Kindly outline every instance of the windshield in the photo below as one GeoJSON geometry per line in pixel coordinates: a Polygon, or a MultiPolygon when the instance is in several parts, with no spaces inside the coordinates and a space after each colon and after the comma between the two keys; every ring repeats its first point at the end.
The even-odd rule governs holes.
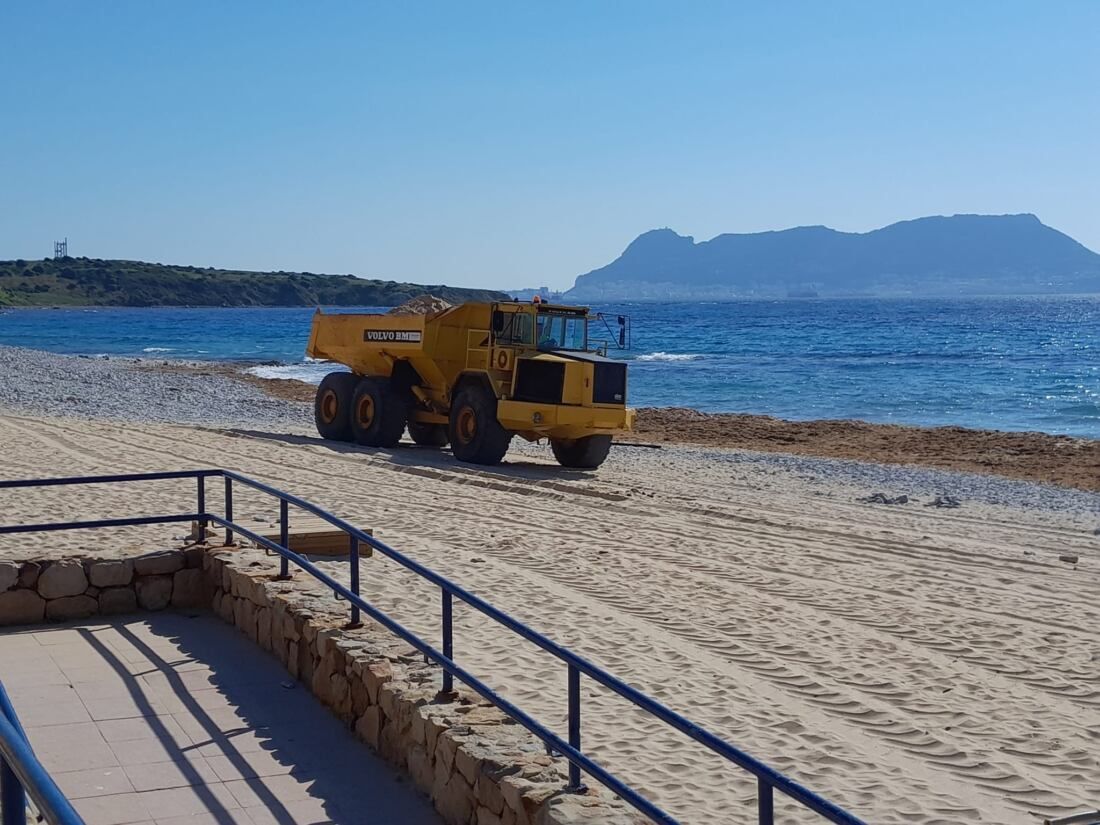
{"type": "Polygon", "coordinates": [[[548,314],[539,314],[537,321],[537,345],[539,349],[561,349],[582,351],[586,349],[587,343],[587,319],[583,317],[548,314]]]}

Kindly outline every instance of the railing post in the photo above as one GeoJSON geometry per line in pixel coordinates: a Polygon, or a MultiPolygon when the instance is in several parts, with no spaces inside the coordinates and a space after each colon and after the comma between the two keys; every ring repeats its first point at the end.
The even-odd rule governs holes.
{"type": "MultiPolygon", "coordinates": [[[[289,550],[289,540],[288,536],[289,524],[288,525],[289,513],[288,502],[284,499],[280,499],[280,546],[289,550]]],[[[289,559],[284,555],[280,553],[280,568],[279,579],[289,579],[289,559]]]]}
{"type": "MultiPolygon", "coordinates": [[[[357,536],[349,533],[349,544],[350,586],[352,591],[356,596],[360,596],[360,566],[359,543],[357,536]]],[[[360,614],[360,609],[357,603],[352,601],[350,627],[358,627],[362,625],[360,614]]]]}
{"type": "MultiPolygon", "coordinates": [[[[571,662],[568,666],[568,742],[575,749],[580,750],[581,745],[580,728],[580,671],[571,662]]],[[[582,792],[586,789],[581,780],[581,774],[579,766],[570,761],[568,771],[569,778],[567,790],[574,792],[582,792]]]]}
{"type": "MultiPolygon", "coordinates": [[[[226,475],[224,478],[224,499],[225,519],[229,522],[233,522],[233,496],[232,479],[226,475]]],[[[225,534],[224,545],[230,545],[233,543],[233,529],[227,526],[225,530],[225,534]]]]}
{"type": "Polygon", "coordinates": [[[774,809],[773,786],[766,780],[761,777],[758,781],[758,817],[759,825],[773,825],[774,821],[774,809]]]}
{"type": "Polygon", "coordinates": [[[199,475],[197,478],[197,511],[199,515],[197,538],[199,544],[204,543],[206,538],[206,529],[207,525],[205,517],[206,510],[205,497],[205,476],[199,475]]]}
{"type": "MultiPolygon", "coordinates": [[[[452,595],[449,590],[441,587],[442,601],[442,639],[443,655],[448,659],[453,659],[453,620],[452,595]]],[[[442,693],[452,693],[454,689],[453,682],[453,674],[445,668],[442,679],[442,693]]]]}
{"type": "Polygon", "coordinates": [[[2,825],[26,825],[26,795],[21,783],[6,762],[0,759],[0,812],[2,812],[2,825]]]}

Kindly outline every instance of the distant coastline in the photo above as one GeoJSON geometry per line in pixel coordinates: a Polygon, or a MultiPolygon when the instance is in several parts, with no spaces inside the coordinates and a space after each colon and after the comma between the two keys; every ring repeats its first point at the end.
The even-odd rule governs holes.
{"type": "Polygon", "coordinates": [[[507,297],[502,291],[453,287],[442,284],[427,285],[304,272],[256,272],[172,265],[134,261],[63,257],[54,259],[0,261],[0,307],[224,307],[395,306],[427,292],[453,303],[475,300],[499,300],[507,297]]]}
{"type": "Polygon", "coordinates": [[[865,233],[842,232],[823,226],[805,226],[777,231],[720,235],[702,243],[667,228],[646,231],[630,243],[616,261],[579,276],[565,297],[571,301],[674,300],[717,300],[795,297],[954,297],[1089,294],[1100,292],[1100,256],[1063,233],[1043,224],[1034,214],[933,216],[904,221],[865,233]]]}

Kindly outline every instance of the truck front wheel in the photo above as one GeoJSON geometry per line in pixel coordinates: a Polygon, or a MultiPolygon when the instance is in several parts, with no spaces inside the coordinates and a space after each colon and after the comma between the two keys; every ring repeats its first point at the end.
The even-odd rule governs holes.
{"type": "Polygon", "coordinates": [[[393,389],[388,380],[366,377],[360,380],[355,389],[352,399],[350,425],[353,437],[361,445],[374,447],[392,447],[397,445],[406,425],[407,407],[402,395],[393,389]]]}
{"type": "Polygon", "coordinates": [[[485,465],[493,465],[499,463],[506,453],[513,434],[503,428],[498,421],[496,399],[485,389],[478,387],[469,387],[460,391],[451,406],[449,422],[449,437],[455,457],[461,461],[485,465]]]}
{"type": "Polygon", "coordinates": [[[563,467],[586,469],[593,469],[599,467],[608,456],[612,440],[610,435],[593,435],[576,439],[551,439],[551,448],[556,459],[563,467]]]}
{"type": "Polygon", "coordinates": [[[333,440],[348,441],[352,440],[351,423],[351,413],[352,399],[358,380],[357,376],[349,372],[334,372],[325,376],[318,388],[315,398],[315,425],[322,438],[333,440]]]}

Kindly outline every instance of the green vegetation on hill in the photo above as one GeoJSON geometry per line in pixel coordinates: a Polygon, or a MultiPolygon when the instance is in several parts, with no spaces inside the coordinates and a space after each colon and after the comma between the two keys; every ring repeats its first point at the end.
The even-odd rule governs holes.
{"type": "Polygon", "coordinates": [[[300,272],[251,272],[129,261],[80,258],[0,261],[0,306],[317,306],[394,306],[420,294],[430,293],[453,303],[482,300],[498,300],[506,297],[501,292],[434,285],[422,285],[358,278],[351,275],[329,275],[300,272]]]}

